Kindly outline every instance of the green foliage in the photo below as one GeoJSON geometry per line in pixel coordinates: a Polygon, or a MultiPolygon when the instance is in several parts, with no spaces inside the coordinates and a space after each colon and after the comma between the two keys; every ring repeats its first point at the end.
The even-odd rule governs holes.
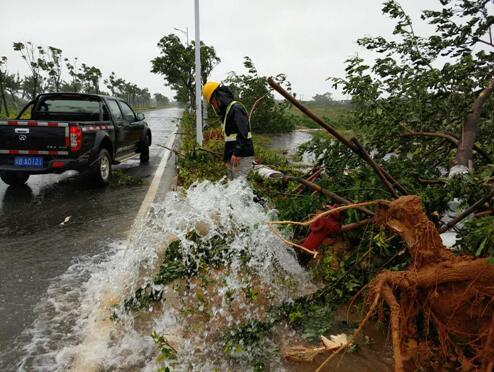
{"type": "Polygon", "coordinates": [[[130,175],[119,169],[112,171],[111,185],[116,187],[121,186],[135,186],[142,185],[143,181],[142,182],[142,178],[135,176],[130,175]]]}
{"type": "Polygon", "coordinates": [[[270,343],[269,340],[274,322],[274,317],[266,321],[253,320],[232,330],[226,334],[223,340],[223,349],[226,354],[233,358],[241,356],[246,357],[251,361],[253,371],[265,371],[269,361],[276,351],[270,343]]]}
{"type": "Polygon", "coordinates": [[[232,255],[230,248],[232,237],[226,234],[214,236],[209,239],[202,238],[197,232],[193,231],[187,235],[188,246],[185,248],[179,240],[172,242],[167,248],[160,269],[151,282],[136,290],[133,296],[124,302],[125,310],[136,311],[147,308],[153,303],[161,300],[163,288],[167,285],[180,278],[189,278],[195,276],[201,271],[220,266],[232,255]]]}
{"type": "MultiPolygon", "coordinates": [[[[158,43],[161,55],[153,59],[151,72],[162,75],[167,83],[176,93],[175,99],[179,102],[190,105],[194,102],[195,92],[195,82],[194,78],[195,72],[195,45],[193,41],[190,45],[183,45],[178,36],[174,34],[169,34],[160,39],[158,43]]],[[[208,46],[201,42],[201,73],[202,83],[204,84],[213,69],[220,61],[213,46],[208,46]]]]}
{"type": "MultiPolygon", "coordinates": [[[[121,78],[118,78],[113,71],[108,78],[103,81],[107,89],[109,89],[112,96],[120,97],[124,99],[133,105],[144,107],[150,105],[151,94],[147,88],[140,88],[135,84],[128,82],[121,78]]],[[[76,76],[76,82],[79,76],[76,76]]]]}
{"type": "Polygon", "coordinates": [[[457,245],[463,252],[468,253],[477,257],[494,257],[494,216],[487,216],[480,218],[470,219],[466,221],[464,226],[460,231],[459,236],[459,240],[457,241],[457,245]]]}
{"type": "MultiPolygon", "coordinates": [[[[7,57],[1,57],[0,70],[0,95],[4,97],[3,107],[4,111],[16,111],[39,93],[48,92],[70,92],[96,94],[108,94],[100,90],[102,71],[97,67],[83,63],[79,65],[78,57],[72,59],[64,58],[62,50],[52,46],[37,46],[30,42],[16,42],[12,44],[14,50],[20,53],[30,70],[30,75],[21,78],[20,74],[9,74],[6,67],[7,57]],[[64,79],[63,73],[64,69],[69,79],[64,79]],[[7,92],[11,102],[6,102],[7,92]],[[12,107],[12,109],[6,110],[4,106],[12,107]]],[[[111,95],[123,98],[134,106],[144,108],[150,105],[151,95],[147,88],[141,88],[136,85],[119,78],[118,79],[113,71],[108,78],[103,80],[104,85],[109,89],[111,95]]],[[[10,112],[6,112],[9,117],[13,116],[10,112]]]]}
{"type": "Polygon", "coordinates": [[[22,58],[26,63],[31,72],[30,91],[29,91],[31,99],[34,99],[37,93],[39,93],[41,89],[40,89],[43,79],[41,72],[48,69],[46,61],[46,52],[44,48],[40,46],[37,46],[30,42],[22,43],[24,42],[14,42],[13,47],[14,51],[20,52],[22,58]]]}
{"type": "Polygon", "coordinates": [[[226,169],[223,160],[223,154],[224,142],[221,140],[211,140],[206,142],[203,147],[207,151],[199,150],[196,143],[195,136],[195,130],[193,117],[189,112],[184,112],[181,121],[181,127],[184,134],[182,138],[180,153],[178,160],[178,175],[181,185],[187,188],[195,182],[205,180],[218,181],[226,175],[226,169]]]}
{"type": "MultiPolygon", "coordinates": [[[[161,363],[166,360],[171,360],[176,359],[176,352],[162,335],[160,335],[154,330],[151,335],[153,340],[159,349],[159,354],[157,358],[157,362],[161,363]]],[[[163,372],[170,371],[168,367],[164,367],[163,372]]]]}
{"type": "MultiPolygon", "coordinates": [[[[434,27],[436,32],[428,37],[421,37],[415,33],[412,20],[395,0],[387,0],[383,7],[383,13],[395,21],[394,37],[388,40],[383,37],[366,37],[358,40],[358,44],[375,53],[377,58],[370,65],[357,55],[347,60],[346,77],[333,79],[334,87],[343,87],[343,92],[352,96],[355,124],[365,132],[367,140],[382,155],[390,151],[408,152],[416,144],[409,138],[400,140],[399,135],[406,130],[417,131],[447,131],[459,133],[469,109],[479,90],[485,87],[492,78],[494,67],[494,54],[486,52],[482,41],[494,19],[487,1],[440,1],[440,9],[423,11],[421,19],[434,27]]],[[[494,129],[493,111],[494,100],[491,96],[486,103],[480,123],[479,144],[492,152],[490,139],[494,129]]],[[[433,147],[439,147],[437,140],[420,139],[428,160],[443,159],[445,164],[451,157],[451,147],[446,146],[435,152],[433,147]]]]}
{"type": "MultiPolygon", "coordinates": [[[[289,103],[284,101],[280,102],[276,101],[272,92],[267,82],[267,78],[259,75],[252,61],[249,57],[245,57],[244,65],[247,70],[247,74],[239,74],[231,72],[225,82],[232,90],[236,98],[243,103],[250,113],[257,100],[257,106],[251,116],[251,125],[253,133],[266,133],[289,132],[295,128],[296,120],[289,110],[289,103]]],[[[292,85],[286,80],[286,75],[280,74],[275,77],[278,83],[285,83],[289,91],[292,85]]]]}

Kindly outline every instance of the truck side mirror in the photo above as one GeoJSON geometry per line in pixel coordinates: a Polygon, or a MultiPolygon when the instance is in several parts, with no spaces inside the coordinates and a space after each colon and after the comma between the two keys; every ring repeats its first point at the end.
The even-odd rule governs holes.
{"type": "Polygon", "coordinates": [[[145,119],[145,115],[142,113],[137,113],[136,116],[139,121],[141,121],[145,119]]]}

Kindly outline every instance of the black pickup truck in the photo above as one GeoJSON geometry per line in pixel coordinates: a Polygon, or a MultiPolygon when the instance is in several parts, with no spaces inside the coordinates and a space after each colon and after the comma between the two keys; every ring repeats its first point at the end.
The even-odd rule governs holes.
{"type": "Polygon", "coordinates": [[[126,102],[119,98],[98,95],[71,93],[50,93],[40,95],[26,105],[15,120],[0,120],[0,178],[9,185],[23,185],[31,174],[61,173],[67,170],[75,170],[87,173],[93,182],[99,184],[107,184],[111,176],[111,166],[140,153],[141,163],[148,162],[152,136],[143,114],[135,112],[126,102]],[[20,120],[26,116],[28,120],[20,120]]]}

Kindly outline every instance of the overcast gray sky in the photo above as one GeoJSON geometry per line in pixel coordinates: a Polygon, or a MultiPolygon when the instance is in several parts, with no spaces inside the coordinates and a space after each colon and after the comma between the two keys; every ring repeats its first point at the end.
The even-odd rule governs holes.
{"type": "MultiPolygon", "coordinates": [[[[243,56],[250,56],[262,75],[286,73],[296,92],[306,98],[331,90],[330,85],[325,79],[329,76],[343,76],[345,59],[358,53],[365,56],[365,52],[356,45],[356,39],[366,35],[390,35],[393,24],[380,13],[383,0],[201,0],[201,39],[209,45],[213,45],[222,61],[212,73],[211,80],[222,80],[230,70],[242,71],[243,56]]],[[[159,54],[156,43],[163,35],[174,32],[174,28],[189,28],[189,39],[194,37],[194,0],[121,0],[117,1],[99,0],[0,0],[0,55],[8,56],[10,72],[26,72],[24,63],[12,48],[13,41],[31,41],[36,44],[54,46],[62,49],[66,58],[78,57],[80,61],[100,68],[106,77],[113,70],[117,75],[142,87],[148,87],[152,93],[161,92],[171,97],[170,89],[165,88],[162,77],[150,73],[150,60],[159,54]]],[[[421,10],[437,6],[438,1],[424,0],[402,0],[403,7],[417,20],[421,10]]],[[[417,31],[427,33],[428,28],[417,24],[417,31]]]]}

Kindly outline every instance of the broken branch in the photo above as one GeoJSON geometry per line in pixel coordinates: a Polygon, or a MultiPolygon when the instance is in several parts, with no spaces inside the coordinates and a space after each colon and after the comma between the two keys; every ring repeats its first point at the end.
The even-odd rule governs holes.
{"type": "MultiPolygon", "coordinates": [[[[346,199],[326,189],[325,189],[318,185],[305,179],[296,177],[286,176],[285,179],[290,180],[296,181],[312,189],[313,190],[323,194],[324,195],[329,197],[341,204],[348,205],[355,205],[352,201],[346,199]]],[[[357,209],[367,214],[368,215],[372,216],[375,214],[369,210],[365,208],[358,207],[357,209]]]]}
{"type": "Polygon", "coordinates": [[[373,169],[378,176],[382,181],[386,187],[395,198],[398,198],[398,195],[389,181],[385,176],[378,164],[374,161],[368,153],[358,141],[356,138],[352,138],[351,140],[357,148],[359,151],[361,155],[365,160],[373,169]]]}
{"type": "Polygon", "coordinates": [[[351,204],[331,209],[325,212],[321,213],[317,215],[311,219],[303,222],[291,221],[270,221],[266,223],[273,225],[279,225],[288,224],[292,225],[305,226],[305,227],[309,226],[316,221],[321,218],[344,210],[372,205],[386,205],[390,202],[386,200],[374,200],[376,201],[371,201],[359,203],[351,204]]]}
{"type": "MultiPolygon", "coordinates": [[[[461,140],[457,136],[451,133],[447,132],[407,132],[399,135],[405,137],[433,137],[444,138],[452,144],[457,146],[461,140]]],[[[487,161],[491,164],[493,162],[492,158],[479,146],[475,143],[473,149],[487,161]]]]}
{"type": "Polygon", "coordinates": [[[291,241],[284,238],[278,230],[274,228],[271,224],[268,223],[268,226],[275,235],[286,244],[292,246],[301,250],[310,255],[314,258],[317,256],[318,252],[310,250],[303,246],[295,243],[291,241]]]}
{"type": "Polygon", "coordinates": [[[487,202],[494,197],[494,190],[493,190],[481,199],[476,202],[471,206],[457,216],[455,218],[439,229],[438,228],[439,233],[443,233],[453,227],[458,223],[477,210],[483,205],[487,202]]]}

